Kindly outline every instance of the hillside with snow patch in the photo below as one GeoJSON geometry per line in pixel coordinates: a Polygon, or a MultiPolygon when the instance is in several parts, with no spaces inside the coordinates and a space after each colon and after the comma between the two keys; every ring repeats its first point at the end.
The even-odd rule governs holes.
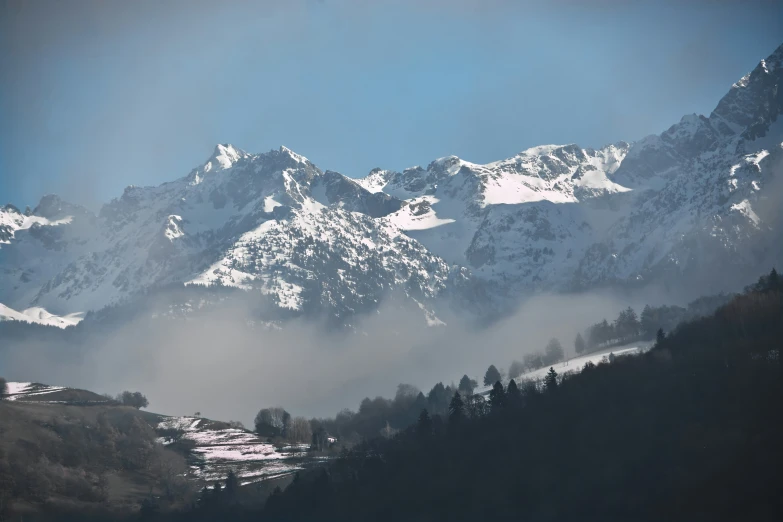
{"type": "MultiPolygon", "coordinates": [[[[319,459],[306,455],[310,444],[294,445],[269,443],[250,431],[231,427],[223,423],[196,417],[164,417],[157,426],[157,430],[182,430],[181,438],[194,443],[190,465],[190,472],[193,477],[208,483],[218,480],[223,480],[231,470],[238,476],[241,486],[288,475],[318,463],[319,459]]],[[[171,440],[164,437],[158,440],[164,445],[171,444],[171,440]]]]}

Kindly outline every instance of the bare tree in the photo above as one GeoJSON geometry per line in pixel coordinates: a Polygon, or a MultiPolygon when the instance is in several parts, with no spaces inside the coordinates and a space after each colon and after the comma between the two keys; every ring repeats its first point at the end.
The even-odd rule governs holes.
{"type": "Polygon", "coordinates": [[[255,421],[256,432],[260,435],[265,436],[285,436],[291,419],[290,414],[281,407],[274,407],[260,410],[256,416],[255,421]]]}
{"type": "Polygon", "coordinates": [[[515,379],[522,375],[523,371],[524,373],[525,366],[523,363],[517,360],[513,360],[509,367],[508,375],[510,379],[515,379]]]}
{"type": "Polygon", "coordinates": [[[156,446],[149,463],[149,469],[156,478],[156,484],[160,489],[165,497],[170,500],[181,497],[188,491],[188,484],[185,478],[187,467],[183,459],[178,455],[158,445],[156,446]]]}
{"type": "Polygon", "coordinates": [[[296,417],[291,420],[288,430],[288,439],[292,442],[306,443],[311,442],[313,433],[310,422],[305,417],[296,417]]]}

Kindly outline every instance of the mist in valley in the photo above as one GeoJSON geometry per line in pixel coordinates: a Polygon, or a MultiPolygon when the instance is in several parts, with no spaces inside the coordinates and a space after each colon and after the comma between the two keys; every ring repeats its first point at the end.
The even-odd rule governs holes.
{"type": "Polygon", "coordinates": [[[327,331],[320,321],[297,318],[275,326],[260,322],[245,298],[229,300],[210,312],[177,319],[152,318],[146,313],[112,330],[92,333],[77,343],[9,339],[0,351],[0,373],[11,380],[32,381],[81,388],[112,395],[124,390],[140,390],[150,399],[150,411],[173,415],[187,415],[199,411],[204,416],[221,420],[240,420],[249,426],[259,408],[281,405],[295,415],[332,416],[345,407],[356,410],[363,397],[393,397],[398,383],[412,384],[426,393],[436,382],[456,383],[464,373],[479,382],[490,363],[502,369],[529,352],[542,351],[551,337],[557,337],[572,356],[574,335],[601,319],[614,317],[629,302],[609,293],[571,295],[541,295],[525,300],[512,314],[488,327],[476,327],[464,317],[439,315],[445,326],[427,326],[421,310],[402,307],[390,300],[373,313],[358,320],[349,331],[327,331]]]}

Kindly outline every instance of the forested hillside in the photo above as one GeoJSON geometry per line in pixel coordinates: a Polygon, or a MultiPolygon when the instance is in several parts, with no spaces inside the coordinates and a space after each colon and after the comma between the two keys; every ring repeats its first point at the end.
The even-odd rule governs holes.
{"type": "Polygon", "coordinates": [[[264,515],[269,520],[772,520],[783,517],[781,466],[783,462],[783,414],[780,406],[783,393],[783,366],[778,353],[783,343],[783,299],[779,277],[774,272],[711,316],[684,324],[643,356],[619,357],[610,364],[599,364],[565,380],[549,378],[543,389],[509,387],[493,395],[490,414],[471,419],[456,396],[446,421],[422,413],[418,424],[390,440],[376,439],[350,452],[327,472],[299,479],[282,494],[271,497],[264,515]]]}
{"type": "MultiPolygon", "coordinates": [[[[563,379],[551,373],[543,387],[496,386],[490,397],[490,412],[472,418],[458,394],[453,397],[447,418],[422,413],[417,424],[390,439],[377,438],[355,448],[327,470],[301,476],[283,492],[272,496],[262,514],[243,513],[236,505],[230,510],[236,518],[271,520],[773,520],[783,517],[781,466],[783,462],[782,368],[779,353],[783,340],[783,300],[780,280],[774,272],[710,316],[682,325],[643,356],[618,357],[612,362],[588,367],[579,374],[563,379]]],[[[213,507],[188,514],[188,519],[222,520],[230,512],[213,507]]]]}

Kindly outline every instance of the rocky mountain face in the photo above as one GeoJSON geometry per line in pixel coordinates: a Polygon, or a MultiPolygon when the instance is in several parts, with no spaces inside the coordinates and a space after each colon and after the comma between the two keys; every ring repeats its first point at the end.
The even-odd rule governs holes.
{"type": "Polygon", "coordinates": [[[320,168],[286,148],[253,155],[229,145],[218,145],[210,159],[183,178],[155,187],[128,187],[122,196],[105,205],[97,215],[49,195],[34,209],[22,212],[10,205],[0,208],[0,302],[16,310],[39,306],[57,315],[96,310],[165,285],[220,285],[265,294],[277,308],[296,314],[325,314],[345,324],[356,314],[374,311],[392,293],[422,309],[430,324],[438,324],[438,306],[447,306],[489,316],[501,312],[508,303],[532,292],[585,290],[599,287],[661,285],[686,296],[734,289],[783,260],[781,201],[783,194],[783,135],[781,86],[783,45],[731,88],[708,117],[690,114],[664,132],[633,143],[620,142],[595,150],[571,145],[534,147],[502,161],[479,165],[451,156],[399,172],[376,169],[360,180],[320,168]]]}

